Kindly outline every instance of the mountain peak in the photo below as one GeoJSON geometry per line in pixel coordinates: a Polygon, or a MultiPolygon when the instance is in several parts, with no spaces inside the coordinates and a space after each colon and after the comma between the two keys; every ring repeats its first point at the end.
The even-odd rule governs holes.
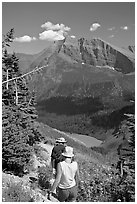
{"type": "Polygon", "coordinates": [[[71,36],[67,36],[65,43],[66,45],[70,45],[68,44],[76,46],[78,45],[78,41],[77,38],[72,38],[71,36]]]}

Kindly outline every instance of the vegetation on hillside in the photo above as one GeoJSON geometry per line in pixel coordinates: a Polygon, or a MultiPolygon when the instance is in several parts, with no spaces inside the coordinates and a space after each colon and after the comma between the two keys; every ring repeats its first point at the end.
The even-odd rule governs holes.
{"type": "MultiPolygon", "coordinates": [[[[118,159],[114,162],[114,158],[108,163],[101,155],[97,153],[92,150],[89,150],[81,144],[77,145],[79,144],[72,139],[63,135],[62,136],[68,141],[68,145],[73,146],[76,154],[76,160],[78,161],[80,172],[80,182],[78,187],[78,191],[77,202],[110,202],[123,201],[125,202],[134,201],[135,192],[134,189],[134,183],[135,181],[133,171],[128,171],[128,176],[125,177],[125,174],[121,175],[121,168],[119,168],[119,160],[121,160],[120,154],[118,159]]],[[[40,131],[43,136],[43,140],[46,144],[49,140],[53,144],[56,138],[61,136],[61,133],[59,133],[54,130],[46,125],[40,124],[40,131]]],[[[46,167],[39,170],[40,186],[39,186],[43,193],[45,192],[45,188],[49,188],[49,182],[48,182],[51,177],[50,169],[46,167]]],[[[10,190],[11,197],[16,194],[16,198],[20,200],[22,199],[26,191],[22,193],[22,197],[17,189],[12,184],[12,191],[10,190]],[[14,188],[14,193],[12,192],[14,188]]],[[[34,202],[35,202],[34,195],[32,195],[32,188],[29,187],[27,191],[28,193],[24,200],[25,201],[30,198],[28,195],[32,196],[34,202]]],[[[131,151],[133,159],[130,162],[134,165],[134,149],[131,151]]],[[[133,134],[130,136],[131,142],[134,137],[134,130],[132,128],[133,134]]],[[[122,134],[125,132],[127,135],[127,130],[125,130],[126,125],[122,130],[122,134]]],[[[121,166],[124,172],[126,170],[125,166],[121,166]]],[[[33,189],[38,188],[37,184],[33,189]]],[[[117,133],[121,135],[121,130],[117,133]]],[[[124,127],[120,127],[120,130],[123,128],[124,127]]],[[[23,190],[25,188],[22,186],[23,190]]],[[[4,196],[8,194],[3,194],[4,196]]]]}
{"type": "Polygon", "coordinates": [[[134,111],[134,106],[132,105],[126,106],[115,110],[112,108],[105,108],[99,99],[95,98],[97,99],[87,98],[82,100],[74,98],[75,99],[68,97],[54,97],[56,98],[49,99],[46,101],[42,101],[37,103],[36,107],[38,111],[38,121],[42,122],[50,126],[51,127],[56,128],[62,131],[67,132],[81,134],[95,137],[100,140],[102,140],[102,141],[106,139],[106,131],[110,131],[112,129],[113,131],[120,125],[121,121],[125,119],[124,113],[133,113],[134,111]]]}
{"type": "Polygon", "coordinates": [[[122,135],[124,141],[119,145],[118,152],[118,160],[116,163],[112,163],[110,166],[94,164],[90,165],[90,161],[80,160],[79,161],[80,166],[81,182],[79,186],[79,190],[77,200],[85,202],[113,202],[119,201],[124,202],[135,202],[135,118],[134,114],[126,114],[127,118],[120,126],[116,134],[116,138],[122,135]],[[127,141],[128,138],[128,143],[127,141]]]}

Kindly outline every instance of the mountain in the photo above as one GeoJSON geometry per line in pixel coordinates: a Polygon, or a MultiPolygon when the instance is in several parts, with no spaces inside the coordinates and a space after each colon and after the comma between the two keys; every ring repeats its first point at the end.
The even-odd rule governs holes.
{"type": "Polygon", "coordinates": [[[19,53],[16,54],[19,59],[19,66],[21,71],[24,72],[28,70],[30,65],[35,59],[37,56],[29,54],[19,53]]]}
{"type": "Polygon", "coordinates": [[[58,95],[63,96],[70,96],[77,97],[81,96],[87,97],[91,96],[96,97],[101,93],[101,94],[109,92],[110,95],[110,90],[107,91],[106,86],[113,88],[114,95],[118,96],[123,93],[124,90],[129,91],[130,87],[134,93],[134,83],[127,82],[134,78],[134,74],[128,74],[134,72],[134,56],[133,54],[122,49],[119,49],[99,39],[95,39],[88,41],[82,38],[77,41],[74,39],[67,39],[63,41],[59,41],[55,42],[49,47],[41,52],[40,54],[33,56],[34,58],[33,62],[29,66],[29,71],[33,70],[36,67],[40,67],[48,64],[49,66],[43,70],[39,76],[34,76],[31,85],[37,92],[37,96],[40,100],[44,98],[58,95]],[[93,92],[98,90],[98,94],[93,92]]]}
{"type": "Polygon", "coordinates": [[[20,54],[19,60],[21,66],[25,62],[29,66],[25,69],[21,67],[22,71],[26,72],[34,70],[37,67],[48,65],[47,67],[43,68],[39,74],[34,74],[31,80],[29,80],[29,86],[31,90],[35,90],[37,99],[37,108],[39,116],[39,120],[48,124],[54,127],[57,127],[62,130],[75,132],[90,135],[98,129],[97,126],[104,129],[113,128],[120,123],[122,117],[117,115],[120,119],[113,120],[113,112],[132,105],[131,100],[134,100],[135,88],[134,80],[135,78],[134,74],[135,68],[135,59],[134,54],[121,48],[118,48],[100,39],[96,38],[89,41],[84,38],[80,38],[79,40],[68,38],[63,40],[54,42],[40,53],[36,55],[29,55],[26,59],[20,54]]]}

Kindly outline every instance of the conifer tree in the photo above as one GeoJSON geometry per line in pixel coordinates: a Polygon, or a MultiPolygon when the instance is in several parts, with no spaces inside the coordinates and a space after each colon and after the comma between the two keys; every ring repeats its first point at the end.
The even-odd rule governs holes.
{"type": "Polygon", "coordinates": [[[2,159],[3,169],[12,171],[17,174],[22,173],[25,165],[27,164],[33,151],[33,145],[35,141],[40,139],[40,134],[37,129],[35,125],[35,120],[37,117],[37,113],[35,107],[34,108],[35,102],[35,94],[30,92],[27,86],[27,80],[20,77],[21,75],[19,68],[18,62],[18,58],[16,57],[15,53],[11,54],[8,54],[7,48],[13,40],[14,29],[11,29],[4,37],[2,44],[2,49],[3,53],[2,60],[2,71],[3,76],[2,77],[4,82],[2,88],[2,146],[2,159]]]}
{"type": "Polygon", "coordinates": [[[119,133],[120,134],[122,133],[127,140],[128,141],[128,145],[125,146],[121,144],[119,147],[118,151],[119,157],[118,165],[117,166],[119,170],[119,182],[117,188],[118,193],[121,197],[121,201],[129,202],[134,202],[135,200],[135,115],[133,114],[124,114],[128,117],[127,118],[123,123],[120,128],[119,133]]]}

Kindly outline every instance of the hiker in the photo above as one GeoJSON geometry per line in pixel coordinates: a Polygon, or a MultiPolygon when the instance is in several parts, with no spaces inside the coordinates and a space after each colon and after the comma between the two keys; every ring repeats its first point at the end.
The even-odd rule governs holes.
{"type": "Polygon", "coordinates": [[[62,137],[60,139],[59,137],[56,141],[55,145],[52,150],[51,157],[51,165],[53,169],[53,174],[56,178],[57,167],[57,164],[62,161],[63,161],[64,157],[62,156],[62,152],[64,152],[66,144],[66,140],[62,137]]]}
{"type": "Polygon", "coordinates": [[[54,182],[49,193],[49,195],[57,196],[58,200],[61,202],[72,202],[76,201],[77,193],[77,187],[79,180],[79,175],[78,164],[74,159],[73,147],[67,146],[66,145],[65,150],[62,154],[65,160],[57,164],[57,174],[54,182]],[[55,195],[54,191],[58,186],[58,195],[55,195]]]}

